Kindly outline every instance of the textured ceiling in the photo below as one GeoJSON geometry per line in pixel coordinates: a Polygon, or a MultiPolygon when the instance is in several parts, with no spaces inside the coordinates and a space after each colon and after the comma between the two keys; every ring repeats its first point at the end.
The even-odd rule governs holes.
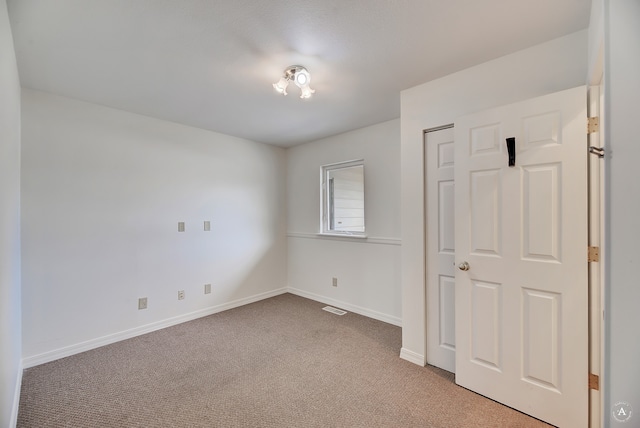
{"type": "Polygon", "coordinates": [[[460,70],[588,27],[591,0],[269,0],[7,0],[22,86],[249,139],[286,147],[395,118],[400,116],[400,91],[460,70]],[[277,94],[272,87],[288,65],[303,64],[311,73],[315,96],[308,100],[299,100],[297,88],[292,87],[287,98],[277,94]]]}

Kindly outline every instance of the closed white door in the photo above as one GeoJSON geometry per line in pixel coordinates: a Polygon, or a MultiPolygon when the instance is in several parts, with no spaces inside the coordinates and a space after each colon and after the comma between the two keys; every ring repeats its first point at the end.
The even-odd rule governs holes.
{"type": "Polygon", "coordinates": [[[427,238],[426,261],[427,273],[426,284],[427,306],[427,363],[454,372],[455,368],[455,246],[454,223],[455,216],[454,201],[455,196],[454,175],[454,134],[453,127],[425,132],[425,163],[426,167],[425,182],[427,210],[426,221],[427,238]]]}
{"type": "Polygon", "coordinates": [[[456,382],[460,385],[559,427],[586,427],[588,422],[587,180],[586,88],[581,87],[463,117],[455,121],[456,245],[456,264],[468,263],[456,270],[456,382]],[[515,136],[516,161],[514,167],[509,167],[505,140],[515,136]]]}

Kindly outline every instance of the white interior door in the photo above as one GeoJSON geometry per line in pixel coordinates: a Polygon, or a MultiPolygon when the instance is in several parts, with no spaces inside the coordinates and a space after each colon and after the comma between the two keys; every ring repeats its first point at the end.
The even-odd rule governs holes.
{"type": "Polygon", "coordinates": [[[454,224],[455,213],[454,208],[455,189],[454,182],[454,134],[453,127],[443,129],[430,131],[425,134],[425,163],[426,167],[425,182],[427,210],[426,224],[427,236],[426,262],[427,270],[426,286],[427,302],[427,363],[454,372],[455,368],[455,247],[454,224]]]}
{"type": "Polygon", "coordinates": [[[540,419],[561,427],[587,427],[588,418],[587,190],[586,88],[581,87],[463,117],[455,122],[456,244],[457,263],[468,262],[468,270],[456,269],[456,383],[540,419]],[[508,167],[505,140],[516,137],[516,167],[508,167]]]}

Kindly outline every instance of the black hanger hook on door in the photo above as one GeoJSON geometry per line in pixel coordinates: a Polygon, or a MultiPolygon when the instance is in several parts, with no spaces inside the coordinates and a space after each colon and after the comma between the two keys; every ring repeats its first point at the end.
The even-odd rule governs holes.
{"type": "Polygon", "coordinates": [[[508,153],[508,166],[510,167],[514,167],[515,165],[516,158],[515,141],[515,137],[508,137],[510,138],[506,138],[506,142],[508,153]]]}

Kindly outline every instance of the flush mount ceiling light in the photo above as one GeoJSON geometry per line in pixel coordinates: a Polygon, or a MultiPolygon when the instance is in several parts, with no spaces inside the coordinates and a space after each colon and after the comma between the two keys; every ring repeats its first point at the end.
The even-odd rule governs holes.
{"type": "Polygon", "coordinates": [[[306,99],[311,97],[315,90],[310,88],[310,74],[306,68],[298,65],[294,65],[285,69],[283,75],[278,82],[273,84],[273,86],[277,92],[287,96],[287,87],[290,81],[292,81],[300,88],[301,92],[300,98],[306,99]]]}

